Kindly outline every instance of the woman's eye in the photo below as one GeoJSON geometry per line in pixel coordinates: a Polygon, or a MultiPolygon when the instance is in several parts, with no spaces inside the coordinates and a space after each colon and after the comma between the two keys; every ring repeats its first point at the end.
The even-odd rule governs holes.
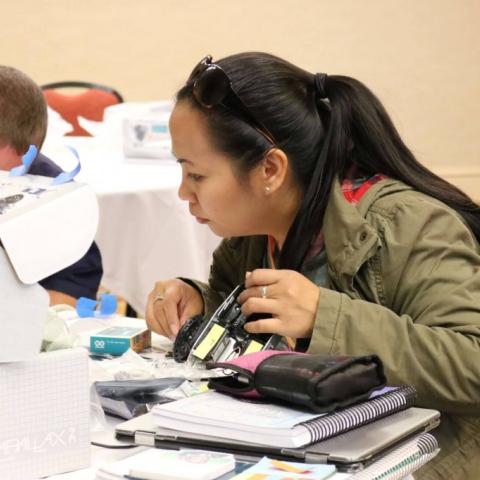
{"type": "Polygon", "coordinates": [[[197,182],[203,179],[204,177],[201,175],[190,173],[189,172],[188,177],[195,182],[197,182]]]}

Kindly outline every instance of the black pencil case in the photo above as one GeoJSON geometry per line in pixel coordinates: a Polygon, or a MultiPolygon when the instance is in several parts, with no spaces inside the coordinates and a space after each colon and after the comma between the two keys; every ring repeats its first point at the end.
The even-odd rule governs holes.
{"type": "Polygon", "coordinates": [[[355,356],[331,356],[306,354],[294,352],[266,350],[242,356],[226,362],[208,362],[207,368],[221,368],[228,371],[229,375],[209,379],[209,387],[221,392],[253,398],[263,397],[272,400],[278,400],[304,407],[319,413],[328,412],[338,408],[343,408],[368,398],[373,391],[384,386],[386,381],[381,360],[377,355],[355,356]]]}

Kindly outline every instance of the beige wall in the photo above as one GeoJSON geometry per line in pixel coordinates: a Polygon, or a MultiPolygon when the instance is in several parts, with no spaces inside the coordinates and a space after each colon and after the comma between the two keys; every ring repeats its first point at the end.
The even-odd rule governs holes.
{"type": "Polygon", "coordinates": [[[312,71],[352,75],[368,84],[385,103],[407,143],[422,161],[438,173],[445,175],[479,198],[480,174],[480,0],[224,0],[42,0],[3,0],[1,5],[0,62],[22,68],[39,83],[67,79],[93,80],[114,86],[129,100],[168,98],[180,86],[195,63],[208,52],[217,58],[230,53],[247,50],[262,50],[280,55],[312,71]]]}

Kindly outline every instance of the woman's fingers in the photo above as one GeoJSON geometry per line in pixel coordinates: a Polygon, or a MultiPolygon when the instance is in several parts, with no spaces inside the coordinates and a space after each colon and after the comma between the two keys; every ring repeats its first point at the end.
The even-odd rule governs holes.
{"type": "Polygon", "coordinates": [[[247,274],[245,282],[246,288],[239,296],[238,300],[241,305],[242,311],[246,316],[256,313],[272,315],[273,319],[263,319],[253,322],[249,322],[245,328],[248,332],[257,333],[274,333],[295,338],[305,338],[311,336],[320,295],[320,288],[298,272],[282,270],[259,269],[247,274]]]}
{"type": "Polygon", "coordinates": [[[173,339],[177,335],[180,328],[190,317],[198,314],[203,311],[203,300],[199,292],[189,285],[178,279],[173,279],[161,282],[157,282],[148,299],[146,314],[146,319],[148,327],[155,332],[173,339]]]}
{"type": "Polygon", "coordinates": [[[244,327],[246,331],[252,334],[269,333],[275,333],[280,335],[284,335],[282,322],[277,318],[268,318],[249,322],[247,322],[244,327]]]}
{"type": "Polygon", "coordinates": [[[276,298],[276,293],[275,284],[268,285],[258,285],[250,287],[242,291],[240,295],[238,296],[237,301],[240,305],[244,304],[247,300],[253,298],[268,299],[272,299],[276,298]]]}
{"type": "Polygon", "coordinates": [[[154,321],[151,323],[157,327],[154,331],[162,335],[172,338],[173,334],[168,320],[168,315],[165,310],[165,301],[156,301],[153,308],[154,316],[154,321]]]}
{"type": "Polygon", "coordinates": [[[252,286],[265,285],[273,284],[278,281],[282,277],[284,270],[266,269],[257,269],[247,273],[245,280],[245,286],[247,289],[252,286]]]}
{"type": "Polygon", "coordinates": [[[157,329],[160,327],[157,323],[154,313],[153,308],[153,292],[151,292],[148,297],[145,318],[148,328],[158,333],[157,329]]]}
{"type": "Polygon", "coordinates": [[[179,327],[181,327],[191,318],[202,313],[203,308],[199,309],[198,305],[197,305],[193,302],[189,302],[183,311],[179,319],[179,327]]]}
{"type": "Polygon", "coordinates": [[[158,309],[158,303],[156,299],[158,295],[158,282],[152,291],[149,295],[147,303],[146,315],[145,316],[146,322],[149,328],[155,332],[160,334],[164,334],[163,329],[160,322],[160,312],[158,309]]]}
{"type": "Polygon", "coordinates": [[[242,313],[246,316],[256,313],[268,313],[274,315],[279,314],[280,307],[279,302],[274,299],[266,299],[255,297],[249,297],[241,306],[242,313]]]}
{"type": "Polygon", "coordinates": [[[153,290],[150,294],[148,299],[146,315],[147,326],[153,331],[157,333],[171,338],[175,336],[178,331],[179,325],[177,306],[179,295],[175,293],[175,288],[171,289],[166,282],[157,282],[153,290]]]}
{"type": "Polygon", "coordinates": [[[277,298],[278,290],[278,284],[285,274],[283,270],[262,269],[258,269],[246,275],[245,290],[242,291],[238,297],[237,301],[242,304],[248,299],[253,297],[267,299],[277,298]]]}
{"type": "Polygon", "coordinates": [[[180,328],[180,324],[178,314],[178,302],[176,298],[166,298],[163,302],[162,306],[163,308],[163,319],[162,325],[168,333],[167,337],[168,336],[171,338],[176,336],[180,328]]]}

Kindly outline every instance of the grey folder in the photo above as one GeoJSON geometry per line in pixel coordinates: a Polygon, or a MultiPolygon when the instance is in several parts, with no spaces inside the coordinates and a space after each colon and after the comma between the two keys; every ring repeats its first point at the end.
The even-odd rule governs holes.
{"type": "Polygon", "coordinates": [[[256,461],[263,456],[293,461],[311,463],[330,463],[336,465],[338,470],[352,472],[359,471],[403,442],[422,432],[430,431],[439,424],[440,413],[435,410],[412,407],[366,425],[328,439],[301,448],[289,449],[234,441],[222,438],[192,434],[164,428],[155,425],[151,414],[146,414],[116,425],[116,435],[118,439],[141,445],[172,449],[187,448],[200,448],[234,453],[239,459],[256,461]]]}

